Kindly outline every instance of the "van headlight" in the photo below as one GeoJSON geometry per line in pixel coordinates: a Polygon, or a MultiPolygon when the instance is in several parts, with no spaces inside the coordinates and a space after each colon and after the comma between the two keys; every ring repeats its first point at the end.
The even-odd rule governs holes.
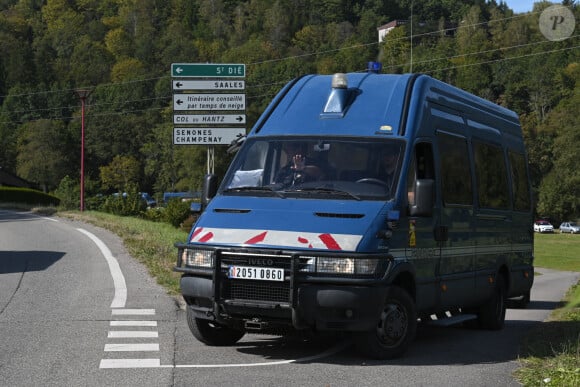
{"type": "Polygon", "coordinates": [[[301,257],[303,265],[300,271],[302,272],[317,273],[351,275],[375,275],[376,272],[379,265],[379,258],[356,258],[320,257],[301,257]]]}
{"type": "Polygon", "coordinates": [[[211,250],[205,250],[184,248],[184,249],[178,251],[178,267],[191,267],[212,268],[214,264],[215,253],[211,250]]]}

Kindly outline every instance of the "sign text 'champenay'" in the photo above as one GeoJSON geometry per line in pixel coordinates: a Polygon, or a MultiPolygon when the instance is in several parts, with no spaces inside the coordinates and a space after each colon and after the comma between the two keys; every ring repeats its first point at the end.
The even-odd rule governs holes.
{"type": "Polygon", "coordinates": [[[173,128],[173,144],[176,145],[229,145],[234,140],[244,135],[245,135],[245,128],[173,128]]]}

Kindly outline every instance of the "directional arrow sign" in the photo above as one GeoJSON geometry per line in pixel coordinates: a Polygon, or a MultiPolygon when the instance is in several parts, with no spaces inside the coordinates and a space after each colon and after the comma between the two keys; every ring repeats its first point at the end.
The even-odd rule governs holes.
{"type": "Polygon", "coordinates": [[[222,110],[232,111],[233,110],[246,110],[246,98],[245,94],[173,94],[173,107],[174,111],[185,110],[209,111],[222,110]]]}
{"type": "Polygon", "coordinates": [[[227,77],[245,77],[245,64],[210,64],[188,63],[173,63],[171,66],[171,71],[172,77],[218,77],[222,78],[227,77]]]}
{"type": "Polygon", "coordinates": [[[180,80],[173,80],[173,90],[245,90],[245,80],[200,80],[196,81],[180,80]]]}
{"type": "Polygon", "coordinates": [[[246,128],[176,128],[173,129],[173,145],[229,145],[234,140],[246,134],[246,128]]]}
{"type": "Polygon", "coordinates": [[[174,124],[203,124],[207,125],[218,124],[246,124],[246,114],[223,114],[201,115],[185,114],[183,115],[174,115],[173,120],[174,124]]]}

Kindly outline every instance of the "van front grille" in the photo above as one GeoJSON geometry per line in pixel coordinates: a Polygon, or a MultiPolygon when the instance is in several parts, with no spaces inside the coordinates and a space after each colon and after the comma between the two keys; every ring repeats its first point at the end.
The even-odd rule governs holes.
{"type": "Polygon", "coordinates": [[[265,281],[239,280],[225,280],[224,284],[222,296],[224,299],[235,300],[240,300],[272,302],[287,304],[290,302],[290,287],[288,281],[277,284],[265,281]]]}

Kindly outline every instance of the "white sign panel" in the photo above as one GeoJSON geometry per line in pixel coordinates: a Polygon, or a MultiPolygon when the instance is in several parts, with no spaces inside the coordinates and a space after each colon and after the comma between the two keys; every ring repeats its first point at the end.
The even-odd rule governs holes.
{"type": "Polygon", "coordinates": [[[245,90],[245,81],[241,80],[194,80],[196,81],[188,80],[173,80],[173,90],[245,90]]]}
{"type": "Polygon", "coordinates": [[[246,114],[217,114],[205,115],[183,114],[181,115],[177,114],[173,116],[173,124],[204,124],[209,125],[216,124],[246,124],[246,114]]]}
{"type": "Polygon", "coordinates": [[[173,107],[174,111],[187,110],[207,111],[222,110],[246,110],[246,98],[245,94],[173,94],[173,107]]]}
{"type": "Polygon", "coordinates": [[[246,134],[245,128],[173,128],[173,145],[229,145],[234,140],[246,134]]]}

